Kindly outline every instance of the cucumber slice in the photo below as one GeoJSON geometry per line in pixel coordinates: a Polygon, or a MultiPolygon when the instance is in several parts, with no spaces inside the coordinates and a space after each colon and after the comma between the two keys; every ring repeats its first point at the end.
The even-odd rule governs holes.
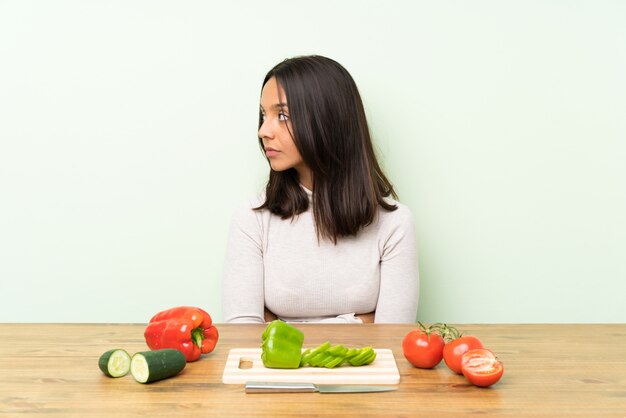
{"type": "Polygon", "coordinates": [[[131,357],[124,349],[113,349],[103,353],[99,359],[99,367],[103,373],[107,376],[115,378],[125,376],[130,370],[131,357]]]}
{"type": "Polygon", "coordinates": [[[130,364],[130,370],[135,380],[141,383],[149,383],[174,376],[184,369],[186,365],[186,358],[179,350],[173,349],[162,349],[158,350],[135,353],[132,357],[130,364]]]}

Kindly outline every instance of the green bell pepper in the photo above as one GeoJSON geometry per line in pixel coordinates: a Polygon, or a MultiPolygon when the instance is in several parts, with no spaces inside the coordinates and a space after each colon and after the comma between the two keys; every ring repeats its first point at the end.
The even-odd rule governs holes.
{"type": "Polygon", "coordinates": [[[261,358],[265,367],[272,368],[294,369],[299,367],[304,339],[304,335],[302,331],[280,320],[274,320],[267,326],[262,335],[262,342],[261,347],[262,349],[261,358]]]}

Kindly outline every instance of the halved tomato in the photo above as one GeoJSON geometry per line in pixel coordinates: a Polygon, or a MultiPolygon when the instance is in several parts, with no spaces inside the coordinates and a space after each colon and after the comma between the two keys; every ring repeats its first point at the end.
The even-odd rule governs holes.
{"type": "Polygon", "coordinates": [[[476,349],[465,352],[462,357],[462,374],[473,384],[480,387],[488,387],[498,382],[503,374],[504,368],[502,364],[491,350],[485,349],[476,349]]]}

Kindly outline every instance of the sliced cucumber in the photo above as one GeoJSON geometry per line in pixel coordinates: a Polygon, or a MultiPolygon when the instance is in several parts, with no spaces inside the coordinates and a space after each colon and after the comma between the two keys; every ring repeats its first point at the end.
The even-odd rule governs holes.
{"type": "Polygon", "coordinates": [[[104,374],[110,377],[121,377],[127,375],[130,369],[131,357],[124,349],[113,349],[104,353],[99,359],[99,367],[104,374]]]}
{"type": "Polygon", "coordinates": [[[149,383],[174,376],[184,369],[186,365],[186,358],[179,350],[173,349],[161,349],[158,350],[135,353],[132,357],[130,364],[130,369],[131,373],[136,380],[141,383],[149,383]]]}

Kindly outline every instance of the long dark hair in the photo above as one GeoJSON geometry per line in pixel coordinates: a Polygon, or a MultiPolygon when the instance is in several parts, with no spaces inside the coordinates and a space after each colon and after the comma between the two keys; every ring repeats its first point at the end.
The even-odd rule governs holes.
{"type": "MultiPolygon", "coordinates": [[[[339,237],[354,236],[363,228],[374,221],[379,206],[391,212],[398,207],[383,200],[388,196],[397,197],[392,185],[384,174],[376,158],[361,98],[354,80],[344,67],[334,60],[320,56],[303,56],[288,59],[278,64],[266,74],[262,87],[273,77],[285,92],[292,128],[291,134],[296,147],[312,173],[313,185],[312,196],[313,212],[318,237],[326,238],[336,243],[339,237]]],[[[307,210],[309,202],[308,196],[299,183],[297,172],[292,168],[281,172],[270,169],[265,201],[257,210],[266,209],[284,219],[291,218],[307,210]]],[[[259,112],[259,130],[263,122],[259,112]]],[[[259,137],[260,146],[263,151],[263,143],[259,137]]]]}

